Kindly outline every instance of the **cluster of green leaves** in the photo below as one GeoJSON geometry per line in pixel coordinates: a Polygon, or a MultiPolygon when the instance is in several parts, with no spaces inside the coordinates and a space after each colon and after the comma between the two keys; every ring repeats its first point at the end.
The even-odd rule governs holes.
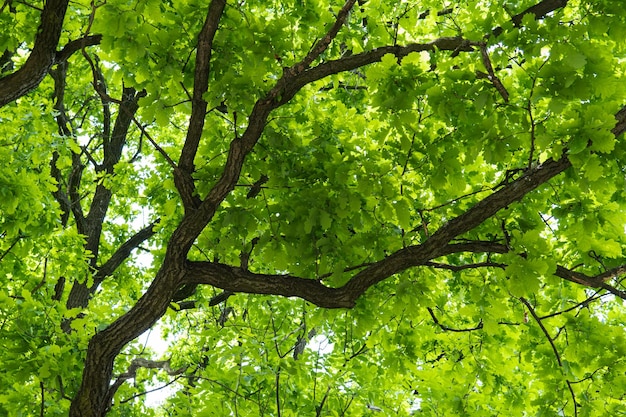
{"type": "MultiPolygon", "coordinates": [[[[208,304],[221,290],[202,285],[195,290],[195,309],[183,310],[175,303],[158,325],[170,347],[164,358],[154,358],[152,350],[134,341],[115,361],[114,379],[127,372],[134,356],[170,360],[172,369],[187,368],[181,376],[143,369],[118,389],[109,415],[247,416],[272,415],[362,416],[382,409],[385,415],[619,415],[626,400],[624,304],[614,296],[555,277],[559,265],[592,276],[624,264],[626,145],[612,133],[616,112],[624,105],[625,19],[618,0],[574,0],[539,20],[528,14],[516,25],[510,17],[533,5],[534,1],[506,1],[503,6],[476,0],[419,2],[370,0],[357,3],[343,28],[320,59],[327,62],[383,46],[429,42],[440,37],[460,36],[474,43],[474,52],[430,50],[399,57],[387,53],[378,63],[313,82],[272,113],[260,141],[247,157],[239,182],[194,244],[189,259],[240,266],[242,254],[250,253],[250,272],[303,276],[339,288],[360,268],[408,246],[422,244],[439,228],[538,163],[567,154],[573,167],[464,235],[465,241],[506,242],[509,253],[459,253],[396,275],[371,288],[350,311],[324,310],[297,299],[237,294],[215,307],[208,304]],[[176,388],[156,409],[144,405],[142,392],[167,383],[176,388]],[[510,95],[506,100],[494,86],[477,45],[484,42],[493,69],[510,95]],[[249,193],[264,176],[268,178],[256,196],[249,193]]],[[[194,80],[194,51],[207,4],[196,0],[178,2],[109,0],[102,3],[72,2],[61,43],[92,33],[102,34],[101,44],[76,52],[68,61],[64,106],[72,128],[69,136],[60,135],[53,80],[48,76],[35,91],[1,110],[0,121],[0,293],[0,415],[65,415],[80,383],[84,353],[91,337],[133,306],[159,270],[171,234],[184,215],[168,158],[175,161],[184,142],[194,80]],[[68,174],[79,158],[83,166],[79,205],[86,214],[98,185],[113,192],[97,254],[88,252],[72,215],[66,223],[54,192],[68,187],[51,176],[51,167],[68,174]],[[103,134],[120,114],[119,107],[93,91],[94,69],[102,71],[110,97],[119,97],[125,86],[146,91],[113,174],[96,169],[104,157],[103,134]],[[94,263],[100,266],[140,228],[158,219],[157,234],[141,248],[151,251],[148,260],[134,255],[103,282],[85,309],[66,309],[72,283],[92,280],[94,263]]],[[[205,128],[195,162],[194,178],[199,196],[204,196],[221,177],[230,142],[244,134],[251,109],[288,67],[301,60],[335,20],[340,4],[279,0],[227,3],[213,47],[205,128]]],[[[34,7],[18,2],[0,13],[0,50],[16,51],[12,63],[19,67],[32,46],[38,13],[34,7]]]]}

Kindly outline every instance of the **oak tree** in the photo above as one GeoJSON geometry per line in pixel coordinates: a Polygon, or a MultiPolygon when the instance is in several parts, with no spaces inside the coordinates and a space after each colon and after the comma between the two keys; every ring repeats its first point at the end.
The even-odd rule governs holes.
{"type": "Polygon", "coordinates": [[[348,0],[343,3],[306,0],[238,1],[75,0],[5,1],[0,6],[0,235],[0,415],[140,416],[361,416],[380,412],[385,415],[620,415],[626,402],[625,245],[626,15],[620,0],[418,1],[348,0]],[[146,402],[146,393],[166,388],[157,407],[146,402]],[[145,339],[150,332],[169,347],[164,353],[145,339]]]}

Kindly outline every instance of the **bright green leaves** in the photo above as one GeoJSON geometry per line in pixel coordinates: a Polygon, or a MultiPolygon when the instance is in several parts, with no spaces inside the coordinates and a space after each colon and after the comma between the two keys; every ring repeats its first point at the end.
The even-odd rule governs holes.
{"type": "Polygon", "coordinates": [[[540,288],[540,278],[554,273],[556,269],[556,264],[552,269],[547,260],[535,259],[529,260],[522,258],[517,258],[506,267],[506,272],[509,277],[508,288],[512,295],[517,297],[526,296],[536,293],[540,288]]]}
{"type": "MultiPolygon", "coordinates": [[[[418,4],[372,0],[356,5],[338,36],[312,66],[352,56],[378,47],[429,42],[441,36],[460,36],[470,41],[485,40],[493,70],[511,96],[507,102],[493,84],[480,51],[427,51],[401,58],[389,53],[378,62],[314,82],[262,121],[265,131],[245,161],[233,189],[194,244],[190,258],[248,267],[253,273],[294,274],[340,288],[363,268],[409,246],[426,243],[438,229],[549,158],[568,157],[573,167],[450,242],[504,245],[509,253],[464,252],[433,259],[429,264],[391,276],[369,289],[351,311],[324,311],[292,298],[237,294],[217,306],[207,306],[220,289],[204,286],[172,308],[194,299],[197,309],[168,311],[162,327],[173,340],[172,362],[188,368],[164,415],[271,415],[347,415],[360,416],[379,408],[386,414],[410,415],[419,409],[433,415],[570,414],[574,399],[563,378],[570,379],[581,413],[614,412],[624,391],[623,307],[609,296],[554,276],[558,265],[592,276],[624,263],[624,149],[611,132],[624,99],[624,25],[616,2],[572,2],[537,21],[530,12],[515,26],[510,17],[534,5],[532,1],[492,4],[474,0],[456,3],[426,0],[418,4]],[[550,343],[527,306],[537,312],[563,363],[559,367],[550,343]]],[[[147,90],[136,118],[146,131],[132,127],[120,162],[105,176],[101,167],[104,145],[122,112],[113,100],[105,105],[92,87],[93,75],[81,52],[70,58],[64,104],[74,138],[58,138],[51,80],[2,113],[0,155],[5,163],[0,170],[0,305],[0,361],[10,371],[0,378],[2,412],[17,404],[33,404],[44,386],[47,414],[63,414],[80,380],[81,356],[91,335],[127,311],[146,290],[167,250],[167,242],[184,214],[171,173],[178,160],[190,110],[197,36],[208,4],[193,0],[174,4],[152,0],[127,3],[111,0],[97,7],[91,32],[103,34],[102,44],[84,49],[103,72],[111,97],[118,100],[123,86],[147,90]],[[154,255],[145,262],[126,261],[99,288],[85,309],[63,310],[72,282],[93,283],[95,273],[135,231],[153,220],[160,217],[159,235],[143,246],[154,255]],[[113,193],[97,254],[85,251],[84,223],[94,191],[100,185],[113,193]],[[51,192],[74,192],[73,210],[63,230],[57,230],[61,214],[51,192]],[[51,181],[50,169],[64,173],[51,181]],[[68,319],[71,335],[60,331],[68,319]],[[153,139],[168,157],[154,150],[153,139]],[[82,169],[80,189],[73,187],[82,169]]],[[[253,104],[272,87],[285,68],[302,59],[331,26],[340,3],[253,1],[227,3],[214,43],[204,128],[192,175],[198,195],[203,199],[222,175],[231,140],[244,136],[253,104]]],[[[19,3],[17,12],[0,15],[0,27],[11,34],[0,40],[0,51],[31,44],[37,10],[19,3]]],[[[145,415],[130,398],[148,387],[150,372],[141,372],[115,396],[114,414],[145,415]]],[[[89,23],[89,4],[73,3],[65,37],[77,39],[89,23]]],[[[124,373],[141,347],[129,346],[115,364],[115,376],[124,373]]],[[[168,384],[174,377],[161,372],[157,378],[168,384]]],[[[14,60],[20,64],[26,56],[21,50],[14,60]]]]}

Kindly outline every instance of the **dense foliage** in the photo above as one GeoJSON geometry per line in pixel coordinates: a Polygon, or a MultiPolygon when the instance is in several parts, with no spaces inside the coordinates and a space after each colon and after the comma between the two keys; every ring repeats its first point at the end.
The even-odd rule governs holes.
{"type": "Polygon", "coordinates": [[[256,1],[58,0],[6,1],[0,7],[0,328],[0,415],[143,416],[270,416],[457,415],[618,416],[626,410],[626,180],[626,43],[626,14],[621,0],[412,1],[348,0],[344,3],[295,0],[256,1]],[[146,392],[167,386],[157,406],[146,404],[146,392]],[[170,344],[162,353],[154,340],[170,344]]]}

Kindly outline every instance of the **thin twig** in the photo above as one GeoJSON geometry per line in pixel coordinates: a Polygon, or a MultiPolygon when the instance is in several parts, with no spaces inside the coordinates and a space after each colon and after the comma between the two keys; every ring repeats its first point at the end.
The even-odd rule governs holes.
{"type": "Polygon", "coordinates": [[[572,383],[568,380],[566,380],[567,385],[569,390],[572,397],[574,408],[574,416],[577,417],[578,415],[578,405],[577,403],[575,394],[571,385],[572,383]]]}
{"type": "Polygon", "coordinates": [[[463,329],[459,329],[451,328],[440,323],[436,316],[435,315],[431,307],[427,307],[427,309],[432,318],[436,325],[440,327],[441,329],[445,331],[458,332],[467,332],[479,330],[483,328],[483,324],[482,320],[480,321],[478,325],[472,328],[463,329]]]}
{"type": "Polygon", "coordinates": [[[135,116],[133,116],[132,119],[136,126],[139,128],[143,135],[145,135],[148,140],[152,145],[165,159],[170,167],[177,170],[177,165],[169,156],[156,142],[147,131],[143,125],[137,120],[135,116]]]}
{"type": "Polygon", "coordinates": [[[2,255],[0,255],[0,260],[1,262],[4,258],[24,236],[20,235],[16,237],[16,238],[10,246],[6,249],[2,255]]]}
{"type": "Polygon", "coordinates": [[[276,387],[275,393],[276,392],[275,396],[276,396],[277,416],[281,417],[280,398],[280,366],[279,366],[276,372],[276,377],[275,381],[276,387]]]}
{"type": "Polygon", "coordinates": [[[480,42],[476,45],[480,47],[482,61],[488,73],[487,77],[491,82],[496,89],[500,94],[506,103],[510,102],[509,101],[509,94],[505,87],[495,73],[488,54],[486,42],[480,42]]]}
{"type": "Polygon", "coordinates": [[[520,301],[525,304],[531,314],[540,327],[544,334],[548,340],[553,350],[556,357],[558,363],[561,368],[562,366],[562,362],[558,351],[554,343],[553,338],[549,334],[547,330],[543,324],[541,320],[532,306],[524,297],[520,297],[520,301]]]}

